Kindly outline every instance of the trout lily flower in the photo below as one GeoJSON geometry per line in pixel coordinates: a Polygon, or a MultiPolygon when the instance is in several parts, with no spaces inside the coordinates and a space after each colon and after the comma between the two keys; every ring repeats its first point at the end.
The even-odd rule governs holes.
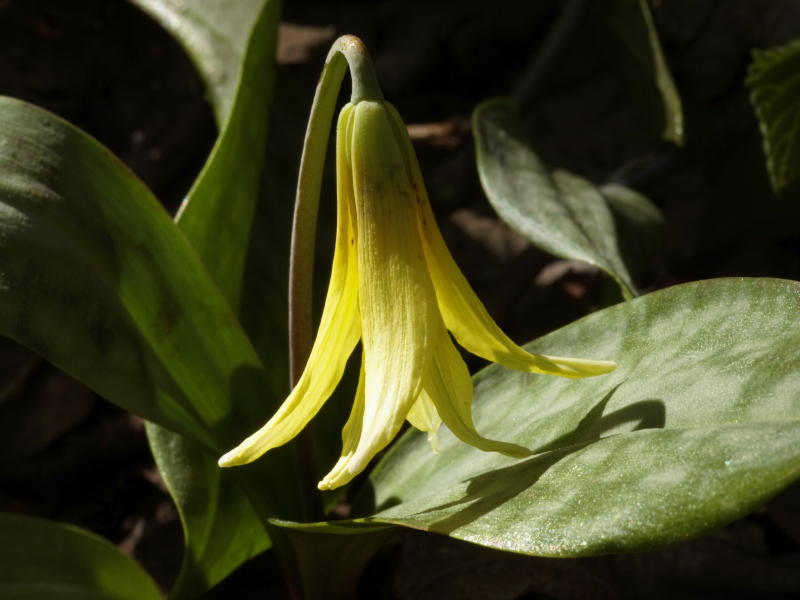
{"type": "Polygon", "coordinates": [[[348,483],[395,437],[405,421],[427,433],[435,450],[437,429],[443,422],[457,438],[482,450],[518,457],[528,456],[530,451],[516,444],[488,439],[477,433],[471,414],[473,382],[448,332],[469,352],[510,368],[535,373],[575,377],[600,375],[616,368],[612,362],[537,355],[526,352],[501,331],[465,279],[447,249],[435,221],[407,131],[396,109],[383,100],[363,100],[343,106],[338,120],[336,148],[337,196],[337,230],[331,277],[319,327],[305,370],[285,402],[264,426],[219,460],[221,467],[245,464],[294,438],[317,413],[339,383],[349,357],[361,340],[363,359],[354,404],[343,430],[342,456],[317,487],[330,490],[348,483]]]}

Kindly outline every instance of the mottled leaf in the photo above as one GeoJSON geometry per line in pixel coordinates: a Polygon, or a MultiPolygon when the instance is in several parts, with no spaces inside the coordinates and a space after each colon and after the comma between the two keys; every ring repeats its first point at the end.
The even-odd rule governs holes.
{"type": "Polygon", "coordinates": [[[489,437],[526,445],[540,452],[527,460],[515,460],[491,453],[482,453],[443,432],[438,454],[432,454],[423,435],[411,432],[400,440],[373,471],[360,501],[363,515],[371,503],[376,511],[366,521],[390,523],[441,533],[494,548],[537,555],[572,556],[639,550],[678,541],[715,529],[751,511],[800,476],[800,335],[796,317],[800,304],[800,282],[765,279],[722,279],[674,286],[595,313],[527,345],[528,350],[540,353],[614,359],[619,365],[615,372],[596,378],[573,380],[515,372],[493,365],[476,374],[474,407],[478,429],[489,437]]]}

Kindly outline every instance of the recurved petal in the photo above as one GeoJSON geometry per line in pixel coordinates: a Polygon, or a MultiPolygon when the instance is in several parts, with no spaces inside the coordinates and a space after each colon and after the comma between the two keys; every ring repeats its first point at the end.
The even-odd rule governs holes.
{"type": "Polygon", "coordinates": [[[296,386],[272,418],[260,429],[218,460],[223,467],[249,463],[271,449],[286,443],[299,433],[316,414],[338,384],[348,359],[360,337],[357,258],[354,243],[356,234],[350,209],[352,201],[352,179],[347,162],[342,154],[345,143],[345,134],[352,107],[346,107],[341,111],[337,132],[337,180],[347,182],[338,189],[337,231],[331,277],[319,328],[306,366],[296,386]]]}
{"type": "Polygon", "coordinates": [[[401,152],[395,142],[384,104],[380,102],[361,101],[357,104],[351,151],[357,228],[359,295],[364,353],[365,383],[365,401],[363,425],[359,442],[341,477],[348,478],[363,470],[368,462],[395,437],[420,392],[422,377],[429,365],[435,340],[432,335],[440,331],[431,327],[438,317],[435,294],[424,262],[413,202],[413,195],[401,152]]]}
{"type": "Polygon", "coordinates": [[[425,390],[433,401],[442,420],[455,436],[464,442],[485,451],[492,451],[515,457],[526,457],[533,453],[529,450],[516,444],[492,440],[482,436],[477,432],[472,417],[471,410],[473,387],[467,368],[447,334],[443,334],[437,346],[437,350],[424,381],[425,390]]]}
{"type": "Polygon", "coordinates": [[[443,320],[460,344],[472,353],[511,368],[529,372],[549,374],[575,378],[598,375],[612,371],[617,365],[609,361],[556,357],[529,353],[513,342],[499,327],[491,317],[466,280],[447,249],[436,225],[428,202],[425,198],[420,204],[420,225],[425,255],[435,289],[443,320]]]}
{"type": "Polygon", "coordinates": [[[420,232],[426,261],[435,290],[441,314],[446,326],[453,334],[459,343],[473,354],[518,370],[572,377],[586,377],[610,372],[616,368],[615,362],[546,356],[528,353],[516,344],[498,327],[468,283],[453,259],[443,240],[432,211],[416,157],[405,127],[396,109],[387,103],[392,127],[403,151],[407,170],[415,192],[420,232]]]}

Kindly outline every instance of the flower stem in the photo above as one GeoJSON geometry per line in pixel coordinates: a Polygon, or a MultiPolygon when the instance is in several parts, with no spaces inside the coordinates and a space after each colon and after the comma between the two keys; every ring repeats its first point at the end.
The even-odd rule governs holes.
{"type": "MultiPolygon", "coordinates": [[[[327,147],[341,82],[349,65],[352,84],[351,102],[355,103],[362,100],[382,100],[383,98],[368,51],[360,39],[351,35],[345,35],[336,40],[330,50],[317,87],[308,122],[298,177],[290,254],[289,281],[289,326],[290,386],[294,388],[302,373],[311,350],[313,335],[313,272],[318,206],[327,147]]],[[[317,472],[313,449],[314,436],[310,423],[297,438],[298,456],[301,468],[301,481],[306,517],[310,520],[320,520],[323,515],[320,496],[316,489],[317,472]]]]}
{"type": "Polygon", "coordinates": [[[382,101],[384,97],[378,81],[370,55],[361,39],[352,35],[345,35],[338,38],[334,43],[329,52],[326,63],[330,63],[344,58],[350,70],[352,88],[350,101],[355,104],[362,100],[369,100],[382,101]]]}

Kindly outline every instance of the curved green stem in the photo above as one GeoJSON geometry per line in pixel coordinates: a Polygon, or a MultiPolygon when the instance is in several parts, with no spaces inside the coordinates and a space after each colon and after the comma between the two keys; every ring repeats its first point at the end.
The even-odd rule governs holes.
{"type": "MultiPolygon", "coordinates": [[[[308,122],[300,166],[296,196],[290,254],[289,283],[289,326],[290,384],[293,389],[301,375],[311,350],[313,334],[313,271],[318,207],[327,146],[339,91],[348,65],[352,82],[351,102],[356,103],[362,100],[383,100],[368,50],[360,39],[351,35],[345,35],[336,40],[330,50],[317,87],[308,122]]],[[[301,479],[308,517],[313,520],[323,517],[320,498],[316,488],[317,472],[313,456],[313,436],[310,424],[298,438],[297,444],[302,472],[301,479]]]]}
{"type": "Polygon", "coordinates": [[[361,39],[352,35],[343,35],[335,41],[329,53],[325,63],[330,63],[344,59],[349,67],[351,76],[352,89],[351,94],[351,103],[355,104],[362,100],[369,100],[382,101],[384,97],[378,81],[370,55],[361,39]]]}

